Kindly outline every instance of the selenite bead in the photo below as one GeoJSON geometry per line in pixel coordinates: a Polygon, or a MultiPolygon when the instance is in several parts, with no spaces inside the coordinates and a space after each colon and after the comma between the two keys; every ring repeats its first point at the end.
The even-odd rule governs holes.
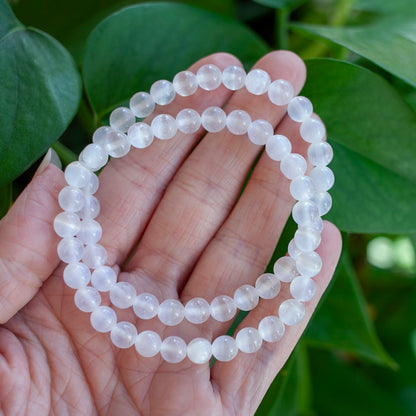
{"type": "Polygon", "coordinates": [[[298,274],[295,260],[288,256],[285,256],[278,259],[275,263],[273,269],[274,273],[281,282],[291,282],[298,274]]]}
{"type": "Polygon", "coordinates": [[[82,242],[78,238],[74,237],[69,237],[61,240],[57,248],[58,257],[65,263],[72,263],[80,261],[83,255],[84,251],[84,246],[82,242]]]}
{"type": "Polygon", "coordinates": [[[74,298],[75,304],[77,308],[84,312],[91,312],[100,306],[101,301],[101,297],[98,291],[94,288],[89,286],[84,287],[80,288],[75,292],[74,298]]]}
{"type": "Polygon", "coordinates": [[[198,364],[202,364],[207,363],[211,359],[212,353],[212,348],[211,344],[207,339],[203,338],[195,338],[188,344],[187,349],[187,355],[191,362],[198,364]]]}
{"type": "Polygon", "coordinates": [[[88,168],[87,168],[81,163],[77,161],[71,163],[66,167],[65,172],[65,179],[68,185],[80,188],[84,187],[88,184],[91,173],[88,168]]]}
{"type": "Polygon", "coordinates": [[[107,126],[102,126],[95,130],[92,137],[92,142],[104,148],[105,143],[107,139],[107,136],[114,132],[114,131],[111,127],[107,126]]]}
{"type": "Polygon", "coordinates": [[[260,348],[262,344],[262,338],[259,333],[257,329],[249,327],[245,327],[238,332],[236,336],[236,343],[240,351],[247,353],[252,353],[257,352],[260,348]]]}
{"type": "Polygon", "coordinates": [[[318,207],[313,202],[309,201],[299,201],[293,206],[292,213],[292,217],[295,222],[300,226],[305,225],[309,225],[315,222],[319,218],[319,214],[318,207]]]}
{"type": "Polygon", "coordinates": [[[133,305],[133,309],[136,316],[140,318],[145,320],[150,319],[154,317],[158,314],[159,302],[157,298],[153,294],[147,293],[141,293],[135,298],[133,305]]]}
{"type": "Polygon", "coordinates": [[[288,248],[288,253],[290,257],[296,260],[297,257],[301,252],[297,246],[293,238],[289,243],[288,248]]]}
{"type": "Polygon", "coordinates": [[[138,92],[131,97],[129,104],[129,106],[134,115],[139,118],[144,118],[148,116],[153,112],[155,107],[155,103],[150,95],[146,92],[138,92]]]}
{"type": "Polygon", "coordinates": [[[117,275],[115,271],[111,267],[107,266],[100,266],[93,271],[91,277],[91,283],[93,287],[102,292],[107,292],[116,285],[117,281],[117,275]]]}
{"type": "Polygon", "coordinates": [[[107,134],[102,140],[102,144],[100,144],[109,155],[116,158],[120,158],[124,156],[129,152],[130,148],[130,142],[127,137],[127,135],[120,131],[113,130],[107,134]]]}
{"type": "Polygon", "coordinates": [[[129,129],[127,133],[127,137],[130,143],[133,147],[141,149],[150,146],[154,139],[154,136],[150,126],[145,123],[139,122],[132,125],[129,129]]]}
{"type": "Polygon", "coordinates": [[[222,335],[215,339],[212,344],[212,353],[215,358],[219,361],[227,362],[232,360],[237,355],[238,351],[238,347],[236,342],[234,338],[230,336],[226,335],[222,335]]]}
{"type": "Polygon", "coordinates": [[[82,256],[82,260],[86,265],[92,269],[98,268],[104,264],[107,258],[107,253],[104,247],[98,244],[87,245],[84,249],[83,255],[82,256]]]}
{"type": "Polygon", "coordinates": [[[285,330],[285,326],[278,317],[274,316],[267,316],[261,320],[258,327],[258,331],[262,339],[267,342],[276,342],[280,340],[284,336],[285,330]]]}
{"type": "Polygon", "coordinates": [[[175,90],[173,85],[170,81],[164,80],[158,80],[151,85],[150,91],[150,95],[155,103],[159,105],[166,105],[170,103],[174,100],[175,96],[175,90]]]}
{"type": "Polygon", "coordinates": [[[294,89],[290,82],[280,79],[272,82],[268,89],[268,94],[270,101],[276,105],[282,106],[283,105],[287,105],[294,96],[294,89]]]}
{"type": "Polygon", "coordinates": [[[248,128],[251,123],[251,118],[249,114],[245,111],[241,110],[233,110],[227,117],[226,121],[226,125],[229,131],[233,134],[238,135],[242,135],[248,132],[248,128]]]}
{"type": "Polygon", "coordinates": [[[311,199],[316,205],[318,207],[319,215],[322,216],[329,212],[332,206],[332,199],[331,195],[327,192],[323,191],[325,192],[316,192],[312,198],[311,199]]]}
{"type": "Polygon", "coordinates": [[[135,326],[131,323],[126,321],[121,321],[116,324],[112,328],[110,333],[112,342],[116,347],[124,349],[131,347],[135,343],[137,335],[137,330],[135,326]]]}
{"type": "Polygon", "coordinates": [[[116,325],[117,321],[117,317],[115,311],[111,308],[107,306],[99,306],[91,313],[90,318],[90,322],[93,328],[97,331],[103,333],[111,331],[114,326],[116,325]]]}
{"type": "Polygon", "coordinates": [[[270,273],[264,273],[258,277],[255,284],[255,288],[260,297],[264,299],[272,299],[277,296],[279,292],[281,287],[280,280],[274,274],[270,273]]]}
{"type": "Polygon", "coordinates": [[[248,311],[254,309],[257,305],[259,301],[259,295],[255,288],[250,285],[246,284],[241,286],[235,291],[234,296],[234,302],[237,308],[243,311],[248,311]]]}
{"type": "Polygon", "coordinates": [[[127,132],[130,126],[135,123],[136,119],[134,114],[130,108],[124,107],[118,107],[111,112],[109,119],[110,126],[114,129],[123,132],[127,132]]]}
{"type": "Polygon", "coordinates": [[[222,77],[222,81],[225,87],[230,90],[235,91],[240,89],[244,87],[245,85],[246,74],[245,70],[241,67],[236,65],[231,65],[224,69],[222,77]]]}
{"type": "Polygon", "coordinates": [[[289,179],[292,180],[296,178],[305,174],[307,167],[307,163],[304,157],[300,155],[295,153],[291,153],[282,159],[280,165],[281,172],[289,179]]]}
{"type": "Polygon", "coordinates": [[[73,289],[78,289],[87,285],[90,281],[91,277],[91,273],[89,268],[84,264],[79,262],[69,263],[65,268],[63,273],[63,277],[65,284],[73,289]]]}
{"type": "Polygon", "coordinates": [[[245,82],[246,87],[249,92],[255,95],[261,95],[267,92],[271,82],[270,77],[266,71],[259,69],[254,69],[249,72],[246,77],[245,82]]]}
{"type": "Polygon", "coordinates": [[[170,363],[178,363],[182,361],[186,357],[187,351],[187,347],[185,341],[181,338],[177,336],[169,336],[163,340],[161,346],[160,351],[162,358],[166,361],[170,363]]]}
{"type": "Polygon", "coordinates": [[[81,222],[79,216],[71,212],[61,212],[55,217],[53,225],[55,231],[59,236],[64,238],[68,237],[72,237],[76,235],[80,231],[81,227],[81,222]]]}
{"type": "Polygon", "coordinates": [[[120,309],[124,309],[128,308],[133,305],[137,294],[136,290],[133,285],[127,282],[118,282],[110,289],[109,296],[111,301],[113,305],[120,309]]]}
{"type": "Polygon", "coordinates": [[[325,126],[318,118],[311,117],[302,122],[300,129],[300,134],[304,141],[311,143],[319,142],[324,139],[326,135],[326,131],[325,126]]]}
{"type": "MultiPolygon", "coordinates": [[[[108,160],[108,156],[104,149],[99,145],[95,143],[91,143],[84,148],[81,153],[79,157],[80,161],[90,170],[94,172],[100,169],[106,164],[108,160]]],[[[94,174],[90,176],[95,176],[94,174]]],[[[89,184],[84,185],[88,186],[89,184]]]]}
{"type": "Polygon", "coordinates": [[[161,140],[167,140],[172,138],[176,135],[177,131],[177,127],[176,120],[171,116],[167,114],[162,114],[157,116],[152,120],[151,125],[151,129],[154,136],[161,140]]]}
{"type": "Polygon", "coordinates": [[[158,316],[161,322],[168,326],[174,326],[179,324],[184,319],[185,313],[184,307],[181,302],[175,299],[167,299],[162,302],[159,307],[158,312],[158,316]]]}
{"type": "Polygon", "coordinates": [[[335,179],[332,170],[326,166],[318,166],[313,168],[309,175],[317,191],[328,191],[334,184],[335,179]]]}
{"type": "Polygon", "coordinates": [[[220,86],[222,81],[222,73],[220,69],[216,66],[212,64],[207,64],[198,69],[196,76],[198,84],[202,89],[210,91],[214,90],[220,86]]]}
{"type": "Polygon", "coordinates": [[[312,227],[306,226],[302,226],[295,232],[294,239],[296,245],[299,250],[303,252],[314,251],[319,245],[321,241],[321,235],[319,231],[312,227]]]}
{"type": "Polygon", "coordinates": [[[310,145],[307,152],[310,163],[316,166],[324,166],[328,165],[331,161],[333,157],[333,151],[331,146],[326,142],[317,142],[319,143],[314,143],[310,145]]]}
{"type": "Polygon", "coordinates": [[[83,220],[96,218],[99,215],[100,211],[100,204],[98,199],[92,195],[89,195],[85,196],[85,201],[82,208],[78,211],[77,210],[77,214],[83,220]]]}
{"type": "Polygon", "coordinates": [[[191,95],[195,93],[198,87],[197,79],[195,74],[189,71],[181,71],[174,76],[173,82],[173,86],[177,94],[181,96],[186,97],[191,95]]]}
{"type": "Polygon", "coordinates": [[[211,132],[219,132],[225,128],[226,122],[226,115],[224,111],[219,107],[213,106],[208,108],[202,113],[201,117],[201,121],[202,125],[206,131],[211,132]]]}
{"type": "Polygon", "coordinates": [[[92,195],[93,194],[98,190],[99,186],[99,180],[96,174],[92,174],[91,173],[89,182],[85,187],[81,188],[86,192],[92,195]]]}
{"type": "Polygon", "coordinates": [[[290,186],[290,192],[293,198],[297,200],[307,200],[311,199],[315,192],[315,188],[312,179],[307,176],[298,176],[291,181],[290,186]]]}
{"type": "Polygon", "coordinates": [[[135,348],[138,353],[144,357],[152,357],[156,355],[160,350],[162,343],[160,336],[155,332],[150,330],[146,330],[138,334],[135,341],[135,348]]]}
{"type": "Polygon", "coordinates": [[[180,131],[186,134],[191,134],[197,132],[201,125],[201,118],[198,112],[192,109],[183,109],[177,114],[176,119],[177,126],[180,131]]]}
{"type": "Polygon", "coordinates": [[[284,158],[291,153],[292,147],[291,143],[287,137],[282,135],[273,135],[268,138],[266,143],[265,150],[268,155],[271,159],[276,161],[280,161],[284,158]]]}
{"type": "Polygon", "coordinates": [[[308,98],[301,96],[293,97],[288,104],[287,111],[288,114],[291,119],[297,122],[303,122],[307,120],[311,116],[313,112],[313,108],[312,104],[308,98]]]}
{"type": "Polygon", "coordinates": [[[250,141],[255,144],[260,145],[265,145],[269,139],[273,136],[274,132],[273,127],[270,123],[265,120],[257,119],[250,124],[247,131],[250,141]]]}
{"type": "Polygon", "coordinates": [[[322,233],[324,226],[324,225],[323,221],[321,217],[318,217],[315,221],[307,225],[315,229],[319,232],[322,233]]]}
{"type": "Polygon", "coordinates": [[[290,285],[290,292],[293,298],[301,302],[305,302],[311,300],[314,296],[316,292],[316,285],[314,281],[309,277],[299,276],[292,281],[290,285]]]}
{"type": "Polygon", "coordinates": [[[216,320],[220,322],[225,322],[231,320],[235,316],[237,309],[233,299],[231,297],[224,295],[219,295],[213,299],[210,305],[211,309],[211,316],[216,320]]]}
{"type": "Polygon", "coordinates": [[[102,228],[100,224],[96,221],[92,219],[84,219],[81,224],[80,230],[77,234],[77,237],[85,244],[94,244],[98,242],[101,238],[102,234],[102,228]]]}
{"type": "Polygon", "coordinates": [[[312,251],[313,252],[303,252],[297,257],[296,262],[296,266],[299,272],[302,276],[309,277],[313,277],[317,275],[321,271],[322,267],[322,260],[320,256],[316,252],[312,251]]]}
{"type": "Polygon", "coordinates": [[[305,315],[305,309],[304,305],[300,302],[294,299],[290,299],[283,301],[279,308],[279,319],[286,325],[291,326],[296,325],[302,321],[305,315]]]}
{"type": "Polygon", "coordinates": [[[185,306],[185,318],[190,322],[196,324],[200,324],[208,320],[211,314],[210,305],[204,298],[197,297],[188,301],[185,306]]]}

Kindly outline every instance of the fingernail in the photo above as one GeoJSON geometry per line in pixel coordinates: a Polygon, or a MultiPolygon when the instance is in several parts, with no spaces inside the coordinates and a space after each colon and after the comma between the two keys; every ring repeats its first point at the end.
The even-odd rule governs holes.
{"type": "Polygon", "coordinates": [[[62,165],[58,155],[52,148],[49,148],[38,168],[34,176],[36,176],[42,173],[50,164],[54,164],[56,166],[60,169],[62,169],[62,165]]]}

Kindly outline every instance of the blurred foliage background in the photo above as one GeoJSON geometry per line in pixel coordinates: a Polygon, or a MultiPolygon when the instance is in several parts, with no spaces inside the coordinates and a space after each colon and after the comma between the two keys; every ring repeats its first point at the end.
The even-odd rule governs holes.
{"type": "MultiPolygon", "coordinates": [[[[333,208],[328,217],[343,231],[344,245],[342,257],[334,279],[301,341],[284,369],[274,382],[258,410],[257,415],[411,416],[416,414],[416,278],[415,254],[416,236],[416,6],[414,0],[201,0],[177,2],[141,2],[125,0],[0,0],[0,204],[0,216],[4,214],[32,176],[38,160],[51,145],[58,152],[64,164],[69,163],[88,142],[94,129],[106,120],[111,109],[128,101],[128,97],[140,90],[148,90],[154,79],[169,78],[203,56],[218,51],[228,51],[238,56],[247,69],[262,55],[273,49],[291,49],[307,61],[308,77],[303,93],[313,101],[315,110],[324,120],[335,155],[331,166],[336,176],[336,184],[332,191],[333,208]]],[[[276,250],[276,256],[284,253],[294,226],[290,220],[276,250]]]]}

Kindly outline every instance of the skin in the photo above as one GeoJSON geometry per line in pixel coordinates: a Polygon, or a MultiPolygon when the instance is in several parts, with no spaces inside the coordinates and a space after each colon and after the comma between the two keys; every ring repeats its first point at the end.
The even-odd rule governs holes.
{"type": "MultiPolygon", "coordinates": [[[[58,260],[56,249],[59,240],[52,228],[53,219],[60,211],[57,201],[58,193],[65,184],[62,172],[52,164],[37,173],[0,224],[0,413],[6,415],[182,415],[252,415],[272,382],[295,346],[333,274],[341,250],[341,237],[335,226],[326,222],[318,251],[323,261],[323,269],[315,279],[318,293],[306,306],[306,317],[298,326],[287,327],[284,338],[276,343],[267,343],[255,354],[240,353],[230,362],[216,362],[213,366],[193,364],[187,359],[178,364],[165,363],[159,356],[142,359],[133,348],[121,350],[113,346],[108,334],[98,333],[91,328],[88,314],[78,311],[73,302],[74,291],[63,284],[62,275],[65,265],[58,260]]],[[[234,136],[226,131],[202,137],[202,130],[193,135],[180,135],[169,141],[156,141],[144,150],[133,149],[125,158],[111,160],[100,176],[100,187],[96,195],[101,203],[101,213],[98,219],[103,228],[102,244],[108,251],[108,265],[124,265],[119,280],[131,281],[140,292],[153,292],[160,300],[178,297],[183,302],[199,295],[209,301],[219,294],[232,295],[237,286],[253,282],[265,269],[293,205],[289,192],[289,182],[280,172],[279,164],[261,155],[241,196],[241,188],[261,149],[242,136],[234,136]]],[[[255,97],[244,90],[233,93],[221,87],[214,92],[199,91],[191,97],[179,97],[162,111],[175,115],[181,108],[190,107],[200,111],[211,105],[225,106],[226,114],[236,108],[247,110],[253,119],[262,118],[271,122],[279,133],[291,138],[294,152],[305,154],[307,146],[299,137],[299,125],[285,117],[284,109],[272,105],[265,95],[255,97]]],[[[226,332],[229,323],[220,323],[210,319],[203,325],[182,324],[168,329],[156,319],[141,322],[128,310],[118,312],[118,319],[134,322],[139,330],[153,329],[163,337],[176,334],[188,341],[202,335],[211,340],[226,332]]],[[[273,79],[288,79],[299,93],[305,80],[306,72],[303,62],[294,53],[278,51],[264,56],[255,66],[267,71],[273,79]]],[[[264,316],[276,314],[281,301],[289,297],[287,284],[283,284],[277,299],[260,302],[259,306],[249,313],[241,325],[256,327],[264,316]]],[[[222,69],[239,61],[231,55],[219,53],[202,59],[189,69],[194,72],[204,63],[214,63],[222,69]]]]}

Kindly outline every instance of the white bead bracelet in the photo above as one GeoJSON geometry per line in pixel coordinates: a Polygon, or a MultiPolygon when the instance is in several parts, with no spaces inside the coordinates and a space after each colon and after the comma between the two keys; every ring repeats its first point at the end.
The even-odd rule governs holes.
{"type": "Polygon", "coordinates": [[[178,363],[187,356],[194,363],[207,363],[213,355],[219,361],[228,361],[234,358],[239,350],[248,353],[257,352],[263,341],[275,342],[282,338],[286,325],[296,325],[306,316],[304,303],[313,298],[316,288],[313,278],[320,272],[322,265],[321,257],[314,251],[320,244],[323,225],[321,217],[329,211],[332,201],[328,191],[334,183],[334,175],[328,167],[333,155],[331,146],[325,141],[325,128],[322,122],[313,116],[313,106],[306,97],[294,96],[294,89],[288,81],[280,79],[272,82],[267,72],[257,68],[246,74],[242,67],[232,65],[222,71],[213,64],[201,66],[196,75],[189,71],[182,71],[175,76],[172,83],[165,80],[156,81],[148,92],[138,92],[130,99],[130,108],[122,107],[115,109],[110,116],[110,126],[98,127],[93,136],[93,143],[86,146],[76,162],[69,164],[65,170],[65,178],[68,184],[59,194],[59,203],[64,212],[57,215],[54,221],[54,229],[62,239],[58,246],[58,257],[67,264],[63,276],[65,283],[75,290],[75,304],[81,311],[90,312],[91,325],[99,332],[110,332],[112,341],[118,348],[128,348],[134,345],[140,356],[151,357],[159,353],[167,362],[178,363]],[[106,266],[107,252],[98,242],[102,235],[102,228],[95,219],[100,211],[99,201],[93,195],[99,187],[98,177],[94,172],[106,165],[109,156],[117,158],[125,156],[132,146],[136,148],[147,148],[155,138],[166,140],[173,138],[178,130],[186,134],[196,133],[202,125],[206,131],[215,133],[227,128],[234,135],[248,135],[249,140],[258,145],[265,145],[265,150],[271,159],[279,161],[282,173],[290,180],[290,193],[296,201],[291,214],[298,228],[288,247],[288,255],[277,260],[272,273],[261,274],[253,286],[246,284],[236,289],[233,296],[220,295],[209,301],[199,297],[191,299],[184,306],[178,299],[166,299],[161,302],[151,293],[138,293],[132,284],[125,282],[117,282],[117,275],[113,268],[106,266]],[[307,176],[307,162],[303,156],[291,152],[292,147],[288,138],[282,135],[275,135],[273,126],[267,121],[259,119],[253,121],[248,113],[242,110],[234,110],[228,115],[219,107],[208,107],[201,114],[190,108],[181,110],[175,118],[167,114],[161,114],[155,117],[150,124],[136,121],[152,114],[156,104],[162,106],[171,103],[177,95],[190,96],[199,88],[209,91],[217,89],[222,84],[231,91],[245,88],[254,95],[267,94],[271,102],[279,106],[286,106],[289,117],[300,124],[300,136],[310,144],[307,153],[309,162],[315,166],[307,176]],[[260,298],[269,299],[276,297],[280,290],[281,282],[290,283],[291,298],[282,302],[277,316],[268,316],[262,319],[257,328],[242,328],[234,338],[224,334],[211,342],[203,338],[195,338],[187,344],[179,336],[170,336],[162,340],[156,332],[147,330],[139,333],[132,323],[124,321],[117,322],[116,312],[111,307],[101,305],[101,292],[108,292],[112,305],[120,309],[132,307],[137,317],[144,320],[156,317],[167,326],[177,325],[185,319],[194,324],[202,324],[210,318],[223,322],[231,320],[238,310],[249,311],[256,307],[260,298]]]}

